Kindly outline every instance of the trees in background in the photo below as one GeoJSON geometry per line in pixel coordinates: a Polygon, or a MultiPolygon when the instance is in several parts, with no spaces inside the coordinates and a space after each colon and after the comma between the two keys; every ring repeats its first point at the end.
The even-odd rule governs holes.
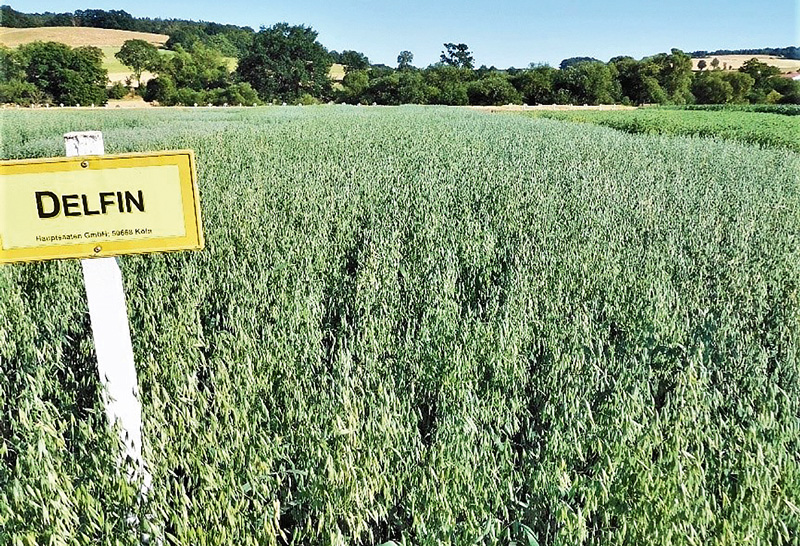
{"type": "Polygon", "coordinates": [[[550,104],[554,102],[555,98],[555,78],[558,70],[548,65],[543,65],[532,65],[529,69],[520,71],[513,75],[510,80],[519,93],[523,102],[530,105],[543,104],[550,104]]]}
{"type": "Polygon", "coordinates": [[[507,76],[498,72],[492,72],[477,80],[470,83],[467,87],[467,95],[469,100],[469,104],[476,105],[501,105],[513,103],[517,104],[521,103],[521,96],[517,89],[512,85],[507,76]]]}
{"type": "Polygon", "coordinates": [[[746,74],[753,79],[753,84],[747,98],[752,102],[765,102],[767,96],[771,91],[775,90],[775,85],[781,86],[779,81],[780,69],[757,60],[758,59],[754,58],[747,61],[740,67],[739,72],[746,74]]]}
{"type": "Polygon", "coordinates": [[[444,43],[445,50],[440,54],[440,61],[444,64],[458,68],[472,69],[474,66],[474,58],[467,45],[463,43],[456,44],[454,43],[444,43]]]}
{"type": "Polygon", "coordinates": [[[252,28],[209,22],[174,19],[155,19],[134,17],[122,10],[107,10],[92,9],[61,13],[26,14],[17,11],[8,6],[1,6],[0,11],[0,18],[4,27],[38,27],[61,26],[105,28],[165,34],[170,35],[166,47],[173,50],[178,46],[188,49],[197,43],[216,49],[226,56],[239,57],[247,51],[254,32],[252,28]]]}
{"type": "Polygon", "coordinates": [[[412,64],[414,56],[411,51],[404,50],[400,52],[397,58],[398,70],[407,70],[413,68],[412,64]]]}
{"type": "Polygon", "coordinates": [[[21,46],[17,50],[0,49],[0,62],[3,70],[0,76],[0,101],[25,104],[38,103],[50,103],[70,105],[106,104],[107,71],[102,67],[103,53],[99,48],[87,46],[75,48],[57,42],[35,42],[21,46]]]}
{"type": "Polygon", "coordinates": [[[562,60],[559,66],[559,70],[565,70],[570,67],[577,64],[587,62],[601,62],[600,60],[592,57],[573,57],[562,60]]]}
{"type": "MultiPolygon", "coordinates": [[[[169,33],[168,47],[175,52],[170,58],[160,54],[151,44],[138,40],[128,41],[116,55],[139,81],[145,69],[158,76],[139,90],[148,99],[164,104],[230,104],[279,101],[306,103],[333,100],[354,103],[402,104],[407,103],[460,105],[521,103],[534,104],[638,104],[743,103],[800,103],[800,83],[781,76],[779,69],[752,58],[738,70],[721,69],[717,57],[695,74],[690,56],[677,49],[637,60],[628,56],[614,57],[607,64],[591,57],[572,57],[561,61],[559,69],[535,64],[526,69],[501,70],[483,65],[476,70],[473,54],[465,43],[445,43],[439,62],[420,70],[413,66],[413,53],[406,50],[399,53],[396,68],[371,63],[365,54],[352,50],[328,52],[317,40],[317,34],[312,28],[281,23],[255,33],[249,27],[202,22],[134,18],[122,10],[79,10],[72,13],[24,14],[2,5],[3,25],[15,27],[59,25],[87,26],[169,33]],[[329,76],[332,62],[344,64],[345,77],[334,85],[329,76]],[[239,66],[231,72],[234,57],[239,66]]],[[[58,45],[31,44],[14,51],[0,49],[0,101],[24,103],[102,104],[109,93],[119,97],[125,90],[119,85],[108,89],[100,51],[95,48],[70,48],[58,45]]],[[[796,48],[785,48],[786,52],[796,55],[796,48]]]]}
{"type": "Polygon", "coordinates": [[[148,82],[143,92],[144,100],[155,101],[162,105],[226,104],[251,104],[259,102],[258,95],[249,83],[238,81],[228,66],[227,60],[217,51],[198,43],[186,50],[179,46],[173,56],[162,59],[154,68],[158,75],[148,82]]]}
{"type": "Polygon", "coordinates": [[[331,52],[331,57],[332,61],[344,65],[345,71],[360,70],[365,70],[369,68],[370,62],[367,56],[360,52],[352,50],[346,50],[341,53],[331,52]]]}
{"type": "Polygon", "coordinates": [[[332,64],[332,58],[325,48],[316,40],[318,33],[309,27],[301,26],[291,26],[286,23],[280,23],[268,28],[263,28],[254,37],[253,42],[247,54],[240,58],[236,74],[241,80],[250,84],[263,101],[281,100],[289,102],[297,100],[303,96],[322,98],[330,94],[331,86],[329,71],[332,64]]]}
{"type": "Polygon", "coordinates": [[[624,104],[662,104],[668,102],[668,97],[661,85],[658,78],[659,74],[659,67],[647,58],[638,61],[628,56],[614,57],[609,63],[615,67],[616,77],[620,87],[620,101],[624,104]]]}
{"type": "Polygon", "coordinates": [[[427,104],[436,104],[456,106],[469,105],[467,86],[474,78],[474,74],[472,70],[465,68],[460,68],[447,64],[439,63],[429,67],[423,71],[423,76],[427,86],[427,104]]]}
{"type": "Polygon", "coordinates": [[[556,102],[564,102],[595,105],[614,103],[619,96],[615,83],[613,71],[613,66],[597,61],[583,61],[555,73],[554,86],[560,94],[561,100],[556,102]]]}
{"type": "Polygon", "coordinates": [[[126,40],[120,49],[114,56],[125,65],[131,68],[136,79],[137,85],[141,85],[141,75],[144,70],[157,71],[160,61],[160,55],[157,48],[153,45],[143,40],[138,39],[126,40]]]}
{"type": "Polygon", "coordinates": [[[421,74],[421,83],[417,76],[401,78],[388,67],[373,66],[346,78],[335,100],[351,103],[403,104],[408,102],[455,105],[494,105],[512,103],[541,104],[685,104],[696,103],[798,102],[800,84],[778,76],[779,70],[754,60],[749,61],[739,70],[714,70],[693,73],[691,57],[677,49],[638,60],[628,56],[616,57],[605,63],[586,57],[575,57],[560,63],[566,68],[558,69],[545,65],[533,65],[526,69],[499,70],[493,67],[467,68],[456,54],[469,55],[468,65],[475,63],[466,44],[444,44],[443,61],[421,70],[414,69],[402,52],[398,59],[398,72],[411,71],[421,74]]]}
{"type": "Polygon", "coordinates": [[[691,87],[693,75],[691,58],[679,49],[672,49],[669,54],[661,53],[648,58],[648,62],[654,63],[657,69],[656,77],[661,87],[666,94],[668,103],[681,105],[693,102],[691,92],[691,87]]]}

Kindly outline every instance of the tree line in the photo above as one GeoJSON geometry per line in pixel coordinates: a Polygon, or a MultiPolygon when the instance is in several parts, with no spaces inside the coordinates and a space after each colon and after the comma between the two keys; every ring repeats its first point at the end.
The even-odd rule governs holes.
{"type": "Polygon", "coordinates": [[[689,53],[691,57],[695,58],[719,55],[761,55],[781,57],[788,59],[800,60],[800,47],[792,46],[781,48],[760,48],[738,49],[721,49],[712,51],[700,50],[689,53]]]}
{"type": "MultiPolygon", "coordinates": [[[[226,52],[203,40],[173,43],[171,54],[165,55],[143,40],[129,40],[116,56],[132,70],[137,81],[145,69],[156,76],[135,90],[147,100],[164,105],[289,103],[308,104],[333,101],[354,104],[404,104],[484,105],[519,104],[701,104],[800,103],[800,83],[781,76],[779,69],[753,59],[737,70],[692,71],[691,56],[677,49],[640,59],[622,55],[605,62],[589,57],[566,58],[557,69],[548,65],[532,65],[527,68],[502,70],[485,66],[475,67],[474,55],[465,43],[444,43],[439,62],[424,68],[415,67],[413,51],[400,51],[396,67],[371,63],[366,55],[356,51],[330,52],[319,42],[313,28],[280,23],[251,34],[245,49],[236,55],[236,68],[231,67],[226,52]],[[331,81],[330,70],[334,61],[345,66],[342,82],[331,81]]],[[[130,91],[119,84],[108,88],[100,50],[92,47],[71,48],[61,43],[32,43],[13,50],[0,47],[0,102],[68,104],[103,104],[108,97],[117,98],[130,91]]]]}

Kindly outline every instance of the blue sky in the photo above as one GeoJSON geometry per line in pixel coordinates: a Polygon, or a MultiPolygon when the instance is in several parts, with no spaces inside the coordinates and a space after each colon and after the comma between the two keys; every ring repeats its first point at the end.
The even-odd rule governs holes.
{"type": "Polygon", "coordinates": [[[800,16],[797,0],[747,1],[738,0],[598,1],[555,0],[437,1],[411,0],[392,2],[360,0],[289,0],[275,3],[246,0],[141,0],[126,2],[102,0],[72,1],[6,0],[15,9],[26,12],[62,12],[89,8],[125,10],[135,16],[193,19],[250,26],[255,29],[281,22],[311,26],[319,33],[319,41],[330,50],[354,49],[365,53],[372,62],[393,65],[400,50],[412,50],[416,67],[438,62],[443,42],[468,43],[477,65],[525,67],[532,62],[546,62],[557,66],[561,59],[574,56],[591,56],[606,61],[613,56],[627,54],[638,58],[677,47],[686,51],[800,45],[800,16]]]}

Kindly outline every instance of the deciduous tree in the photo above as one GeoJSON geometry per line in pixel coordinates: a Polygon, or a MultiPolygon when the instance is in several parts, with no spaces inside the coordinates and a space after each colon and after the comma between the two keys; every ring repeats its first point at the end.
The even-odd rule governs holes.
{"type": "Polygon", "coordinates": [[[474,58],[467,45],[463,43],[456,44],[454,43],[444,43],[445,48],[440,57],[442,63],[459,68],[463,68],[472,69],[474,66],[474,58]]]}
{"type": "Polygon", "coordinates": [[[330,93],[331,85],[329,74],[332,60],[326,49],[316,40],[318,33],[309,27],[301,26],[291,26],[286,23],[280,23],[268,28],[263,28],[255,36],[249,53],[240,59],[237,71],[242,80],[249,82],[263,100],[270,101],[274,99],[289,101],[294,100],[304,94],[309,94],[319,99],[330,93]]]}
{"type": "Polygon", "coordinates": [[[120,49],[114,56],[127,66],[131,68],[138,84],[141,85],[141,75],[144,70],[156,70],[160,59],[157,47],[143,40],[138,39],[126,40],[120,49]]]}
{"type": "Polygon", "coordinates": [[[102,66],[103,54],[99,48],[88,46],[73,48],[63,43],[49,42],[35,42],[21,46],[18,51],[26,76],[26,80],[51,98],[54,102],[71,105],[82,104],[105,104],[106,98],[107,70],[102,66]]]}
{"type": "Polygon", "coordinates": [[[412,52],[407,50],[405,50],[400,52],[397,58],[398,68],[400,70],[404,70],[412,68],[412,64],[414,56],[412,52]]]}
{"type": "Polygon", "coordinates": [[[370,62],[367,56],[357,51],[351,50],[344,50],[339,56],[339,62],[344,65],[347,72],[355,70],[364,70],[369,68],[370,62]]]}

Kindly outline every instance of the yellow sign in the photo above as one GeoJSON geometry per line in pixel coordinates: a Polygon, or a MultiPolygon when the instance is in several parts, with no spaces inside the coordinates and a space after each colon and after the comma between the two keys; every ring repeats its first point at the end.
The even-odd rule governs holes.
{"type": "Polygon", "coordinates": [[[164,152],[10,161],[0,161],[0,263],[67,258],[78,258],[179,250],[200,249],[204,246],[193,151],[170,151],[164,152]]]}

